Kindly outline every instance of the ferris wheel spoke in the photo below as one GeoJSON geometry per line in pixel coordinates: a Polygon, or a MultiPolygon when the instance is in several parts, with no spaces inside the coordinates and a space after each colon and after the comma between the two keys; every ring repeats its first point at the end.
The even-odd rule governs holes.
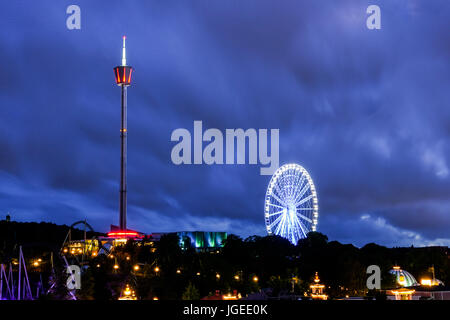
{"type": "Polygon", "coordinates": [[[280,217],[275,220],[274,223],[278,220],[281,220],[280,224],[279,222],[275,229],[275,234],[280,234],[280,229],[282,229],[282,226],[284,230],[285,215],[280,215],[280,217]]]}
{"type": "Polygon", "coordinates": [[[291,198],[293,191],[293,183],[292,174],[288,173],[288,175],[286,177],[286,196],[289,198],[291,198]]]}
{"type": "Polygon", "coordinates": [[[302,227],[298,228],[295,229],[296,237],[295,241],[293,243],[297,244],[299,239],[303,238],[303,230],[300,228],[302,227]]]}
{"type": "MultiPolygon", "coordinates": [[[[269,227],[272,228],[275,226],[277,226],[277,229],[279,224],[279,223],[282,218],[285,215],[280,215],[279,217],[274,220],[274,221],[270,223],[269,227]]],[[[277,230],[276,228],[275,232],[277,230]]]]}
{"type": "Polygon", "coordinates": [[[285,201],[281,200],[275,193],[272,193],[271,196],[272,196],[281,204],[285,206],[286,206],[286,205],[285,201]]]}
{"type": "Polygon", "coordinates": [[[284,209],[285,207],[270,203],[269,202],[269,206],[278,207],[276,208],[284,209]]]}
{"type": "Polygon", "coordinates": [[[306,237],[308,232],[306,226],[299,220],[298,219],[298,224],[302,232],[304,237],[306,237]]]}
{"type": "MultiPolygon", "coordinates": [[[[280,183],[278,180],[275,186],[277,187],[275,188],[280,196],[281,197],[284,199],[287,199],[286,188],[284,186],[280,185],[280,183]],[[282,189],[283,191],[280,190],[282,189]]],[[[284,202],[285,204],[285,201],[284,202]]]]}
{"type": "Polygon", "coordinates": [[[283,233],[285,237],[288,237],[289,236],[290,226],[289,219],[285,214],[284,216],[283,233]]]}
{"type": "Polygon", "coordinates": [[[301,199],[306,192],[310,187],[310,185],[311,184],[307,183],[306,184],[300,192],[296,197],[294,201],[295,202],[299,201],[297,200],[300,199],[301,199]]]}
{"type": "Polygon", "coordinates": [[[271,195],[274,195],[275,198],[275,195],[278,202],[284,205],[285,205],[285,201],[280,198],[281,196],[284,200],[286,198],[285,194],[280,190],[278,183],[275,183],[274,185],[274,189],[271,195]],[[276,195],[278,194],[279,196],[276,195]],[[275,191],[277,192],[274,192],[275,191]]]}
{"type": "Polygon", "coordinates": [[[303,187],[303,184],[305,180],[305,175],[302,174],[301,176],[297,176],[296,179],[296,180],[300,180],[301,181],[297,181],[299,182],[295,184],[295,188],[293,194],[294,197],[295,195],[299,189],[303,187]]]}
{"type": "Polygon", "coordinates": [[[296,207],[306,202],[312,198],[313,198],[314,195],[312,194],[307,197],[300,200],[299,202],[295,203],[295,205],[296,207]]]}
{"type": "Polygon", "coordinates": [[[309,228],[311,227],[306,226],[303,222],[299,221],[301,225],[302,226],[303,226],[302,232],[304,233],[304,237],[306,238],[308,233],[309,233],[311,229],[309,228]]]}
{"type": "Polygon", "coordinates": [[[299,213],[297,213],[297,216],[309,222],[309,223],[313,223],[311,219],[299,213]]]}
{"type": "Polygon", "coordinates": [[[302,234],[304,234],[303,226],[302,225],[300,221],[296,218],[295,219],[293,223],[295,227],[294,229],[293,227],[293,234],[297,235],[290,241],[294,244],[297,244],[298,240],[298,239],[302,238],[302,234]]]}
{"type": "Polygon", "coordinates": [[[269,217],[282,213],[284,211],[284,207],[283,210],[282,210],[268,214],[268,218],[269,217]]]}

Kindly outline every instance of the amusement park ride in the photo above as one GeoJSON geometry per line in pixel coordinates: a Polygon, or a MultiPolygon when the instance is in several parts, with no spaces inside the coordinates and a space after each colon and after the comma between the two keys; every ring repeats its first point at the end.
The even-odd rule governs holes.
{"type": "Polygon", "coordinates": [[[103,253],[108,255],[112,248],[118,245],[126,243],[130,239],[140,241],[144,238],[144,234],[133,230],[127,229],[127,89],[131,84],[131,79],[133,68],[127,65],[126,52],[126,37],[123,35],[122,60],[122,64],[114,68],[114,72],[116,84],[121,87],[121,127],[120,131],[121,143],[121,156],[120,177],[119,200],[119,226],[111,225],[111,228],[106,237],[96,236],[88,239],[86,236],[87,229],[93,233],[93,228],[85,221],[77,221],[71,226],[61,249],[62,255],[69,255],[75,258],[79,264],[83,264],[87,258],[96,256],[103,253]],[[78,225],[83,225],[84,235],[84,239],[78,240],[72,240],[71,235],[72,228],[78,225]]]}
{"type": "MultiPolygon", "coordinates": [[[[123,37],[122,60],[122,64],[114,68],[115,81],[117,85],[121,87],[121,157],[119,199],[119,226],[112,225],[109,233],[105,236],[98,235],[86,221],[77,221],[71,225],[60,249],[60,256],[65,266],[75,264],[81,267],[86,266],[89,260],[101,254],[110,255],[111,250],[115,247],[124,244],[130,239],[141,242],[145,235],[139,232],[127,228],[127,124],[127,88],[131,83],[132,67],[127,65],[126,55],[125,36],[123,37]],[[83,234],[83,239],[73,239],[74,228],[82,226],[83,234]]],[[[33,299],[25,260],[22,251],[21,246],[18,261],[8,266],[4,264],[0,265],[0,300],[5,299],[14,300],[33,299]],[[13,279],[17,276],[17,280],[13,279]]],[[[123,299],[135,299],[134,291],[127,286],[123,292],[123,299]]],[[[76,298],[73,292],[69,292],[74,300],[76,298]]],[[[39,288],[43,286],[38,286],[38,290],[37,297],[39,294],[39,288]]],[[[72,277],[74,281],[73,273],[72,277]]]]}
{"type": "Polygon", "coordinates": [[[22,247],[19,248],[19,258],[17,264],[17,271],[15,267],[11,262],[9,265],[8,271],[6,271],[6,266],[3,264],[0,265],[0,300],[33,300],[33,296],[32,294],[25,261],[22,250],[22,247]],[[18,277],[16,282],[14,278],[14,273],[18,273],[18,277]]]}
{"type": "Polygon", "coordinates": [[[275,234],[288,239],[292,244],[296,245],[299,240],[305,238],[310,231],[316,231],[318,220],[318,201],[315,186],[312,179],[306,170],[301,166],[297,164],[287,164],[280,167],[274,174],[271,179],[266,193],[265,202],[265,218],[266,228],[269,235],[275,234]]]}

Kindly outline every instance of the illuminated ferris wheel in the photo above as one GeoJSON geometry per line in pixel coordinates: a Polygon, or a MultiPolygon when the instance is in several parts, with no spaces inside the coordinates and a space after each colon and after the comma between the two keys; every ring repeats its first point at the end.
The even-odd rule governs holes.
{"type": "Polygon", "coordinates": [[[318,201],[315,186],[308,172],[301,166],[297,164],[286,164],[279,168],[274,174],[271,179],[266,193],[265,202],[265,218],[266,228],[269,235],[273,234],[282,236],[295,245],[300,239],[305,238],[310,231],[316,231],[318,219],[318,201]]]}

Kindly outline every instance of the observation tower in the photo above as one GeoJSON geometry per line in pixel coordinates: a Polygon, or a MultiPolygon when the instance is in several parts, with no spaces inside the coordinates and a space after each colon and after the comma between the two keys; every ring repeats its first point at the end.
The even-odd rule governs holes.
{"type": "Polygon", "coordinates": [[[121,87],[121,127],[120,131],[121,143],[121,159],[120,174],[119,219],[119,226],[120,230],[126,232],[127,228],[127,161],[127,88],[131,83],[131,77],[133,69],[132,67],[127,65],[126,56],[126,37],[123,35],[122,64],[114,68],[115,78],[116,84],[121,87]]]}

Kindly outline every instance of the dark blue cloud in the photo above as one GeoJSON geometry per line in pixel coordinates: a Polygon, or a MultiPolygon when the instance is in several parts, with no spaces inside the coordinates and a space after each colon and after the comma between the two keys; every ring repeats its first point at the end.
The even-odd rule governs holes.
{"type": "Polygon", "coordinates": [[[448,244],[450,237],[449,199],[450,73],[449,4],[445,1],[290,1],[188,1],[111,1],[107,3],[77,0],[82,12],[82,30],[70,31],[65,28],[66,8],[71,1],[8,1],[0,14],[0,102],[0,212],[12,211],[16,220],[46,220],[67,224],[85,217],[99,230],[106,231],[111,223],[117,223],[119,155],[120,92],[114,83],[112,68],[120,62],[122,34],[128,35],[128,61],[135,67],[134,82],[129,91],[129,226],[147,232],[189,229],[224,230],[243,235],[264,234],[263,201],[269,177],[259,175],[259,166],[176,166],[171,163],[171,132],[178,127],[192,130],[194,120],[202,120],[205,128],[280,128],[280,163],[297,162],[309,170],[318,190],[320,210],[319,229],[333,239],[360,244],[375,241],[388,245],[407,245],[448,244]],[[378,3],[382,11],[382,30],[370,31],[365,25],[367,5],[378,3]]]}

